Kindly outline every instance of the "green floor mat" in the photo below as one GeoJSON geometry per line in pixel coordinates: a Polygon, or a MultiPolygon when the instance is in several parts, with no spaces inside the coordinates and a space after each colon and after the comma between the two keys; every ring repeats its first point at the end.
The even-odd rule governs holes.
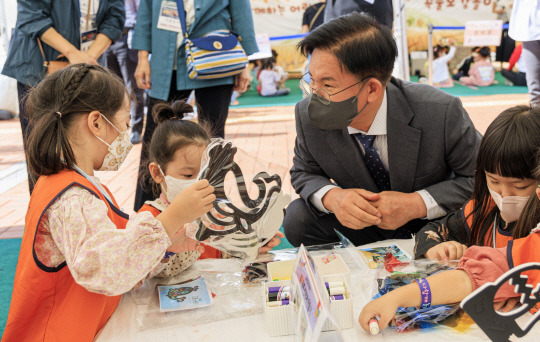
{"type": "MultiPolygon", "coordinates": [[[[448,88],[439,88],[442,90],[454,96],[460,97],[463,96],[480,96],[487,95],[510,94],[527,94],[529,89],[525,86],[511,86],[505,84],[505,79],[500,72],[496,72],[495,76],[495,80],[498,81],[498,84],[493,84],[489,86],[485,87],[476,87],[479,89],[473,89],[454,82],[454,87],[448,88]]],[[[411,82],[417,82],[419,78],[415,76],[411,76],[411,82]]]]}
{"type": "Polygon", "coordinates": [[[299,79],[290,79],[285,82],[285,88],[290,88],[290,92],[287,96],[265,97],[258,95],[256,88],[256,82],[252,82],[251,87],[248,91],[238,98],[239,105],[232,106],[229,108],[240,108],[259,107],[282,106],[287,106],[294,105],[302,99],[302,91],[299,87],[299,79]]]}
{"type": "Polygon", "coordinates": [[[21,243],[21,239],[0,239],[0,251],[2,251],[2,258],[0,258],[0,339],[3,334],[7,320],[8,313],[10,304],[14,278],[19,252],[21,243]]]}

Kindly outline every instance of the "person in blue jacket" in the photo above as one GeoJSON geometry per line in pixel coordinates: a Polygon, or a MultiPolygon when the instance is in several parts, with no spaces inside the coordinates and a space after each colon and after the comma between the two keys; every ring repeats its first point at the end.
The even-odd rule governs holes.
{"type": "MultiPolygon", "coordinates": [[[[152,113],[153,106],[161,101],[186,100],[194,89],[199,121],[206,123],[214,136],[224,137],[224,130],[233,88],[240,91],[245,90],[249,82],[249,72],[247,68],[238,76],[204,80],[190,79],[187,74],[185,51],[182,36],[176,32],[158,28],[158,24],[163,0],[140,0],[138,14],[132,44],[133,49],[139,50],[139,61],[135,75],[139,87],[149,91],[148,104],[148,113],[152,113]]],[[[241,38],[240,43],[248,56],[258,51],[253,24],[251,8],[249,0],[183,0],[188,35],[190,39],[198,38],[212,31],[225,29],[237,33],[241,38]]],[[[140,171],[145,171],[148,156],[148,147],[156,125],[152,116],[148,114],[146,123],[141,154],[140,171]]],[[[143,177],[139,176],[134,209],[138,210],[146,200],[151,200],[155,197],[148,191],[152,188],[144,183],[143,177]]]]}
{"type": "MultiPolygon", "coordinates": [[[[23,134],[23,141],[26,152],[26,140],[29,133],[29,119],[26,113],[25,103],[26,96],[30,89],[42,80],[47,71],[44,65],[44,58],[40,51],[37,39],[41,40],[45,57],[48,61],[57,59],[60,55],[71,64],[83,63],[96,64],[98,59],[111,43],[119,38],[123,30],[125,18],[124,0],[18,0],[18,10],[16,26],[11,40],[7,58],[3,68],[2,74],[16,79],[20,109],[20,121],[23,134]],[[81,46],[82,39],[88,42],[81,46]]],[[[30,194],[33,189],[32,177],[29,177],[30,194]]]]}

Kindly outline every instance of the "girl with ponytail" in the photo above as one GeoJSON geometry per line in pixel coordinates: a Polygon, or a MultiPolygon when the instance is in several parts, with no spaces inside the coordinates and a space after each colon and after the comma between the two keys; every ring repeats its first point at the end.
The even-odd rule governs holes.
{"type": "MultiPolygon", "coordinates": [[[[149,149],[149,160],[143,178],[146,184],[152,184],[154,194],[157,198],[151,201],[146,201],[139,212],[148,211],[157,216],[169,207],[170,203],[192,186],[195,182],[200,169],[203,154],[210,141],[209,130],[204,126],[188,120],[184,120],[185,115],[193,112],[193,108],[184,101],[176,101],[171,105],[165,102],[155,105],[153,111],[154,121],[159,123],[152,137],[149,149]]],[[[163,260],[168,264],[158,276],[165,277],[172,277],[189,267],[198,258],[219,258],[224,256],[217,250],[208,246],[200,247],[195,251],[181,253],[182,249],[179,245],[174,244],[167,249],[168,259],[163,260]]],[[[263,254],[279,244],[284,235],[280,232],[259,251],[263,254]]]]}
{"type": "Polygon", "coordinates": [[[182,226],[209,211],[215,198],[212,186],[205,180],[194,183],[170,202],[170,206],[156,217],[144,211],[131,217],[121,211],[112,194],[94,175],[95,170],[118,170],[131,148],[128,132],[130,117],[130,98],[121,80],[102,67],[84,64],[76,64],[47,76],[29,95],[27,108],[33,128],[28,141],[28,157],[30,170],[37,181],[31,197],[25,221],[25,229],[18,261],[9,315],[2,341],[92,341],[118,306],[122,294],[130,290],[141,281],[160,272],[165,265],[161,262],[173,238],[178,249],[187,252],[197,250],[197,242],[186,237],[182,226]]]}

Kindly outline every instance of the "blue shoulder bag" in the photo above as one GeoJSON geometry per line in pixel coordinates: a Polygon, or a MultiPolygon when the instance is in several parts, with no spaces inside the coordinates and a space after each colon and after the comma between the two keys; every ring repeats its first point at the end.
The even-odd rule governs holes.
{"type": "Polygon", "coordinates": [[[184,39],[186,55],[186,61],[188,74],[191,79],[213,79],[231,76],[241,73],[248,63],[248,59],[246,54],[240,44],[241,37],[232,31],[224,30],[220,30],[212,31],[199,38],[189,39],[186,27],[184,6],[183,5],[183,0],[176,0],[178,9],[178,13],[184,35],[184,39]]]}

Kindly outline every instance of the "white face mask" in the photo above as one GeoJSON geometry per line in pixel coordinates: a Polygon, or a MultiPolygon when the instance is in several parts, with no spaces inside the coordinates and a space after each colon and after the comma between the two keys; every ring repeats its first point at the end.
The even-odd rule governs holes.
{"type": "Polygon", "coordinates": [[[494,191],[488,188],[491,195],[494,201],[501,212],[501,216],[506,223],[510,223],[518,220],[524,208],[530,197],[531,196],[509,196],[503,197],[494,191]]]}
{"type": "Polygon", "coordinates": [[[119,132],[119,134],[115,140],[110,144],[109,144],[99,137],[96,136],[98,139],[108,146],[108,152],[104,159],[102,165],[97,171],[117,171],[122,164],[133,147],[133,145],[130,140],[129,135],[127,131],[122,132],[114,125],[104,116],[102,115],[103,118],[119,132]]]}
{"type": "MultiPolygon", "coordinates": [[[[187,188],[196,182],[196,179],[181,179],[175,178],[169,175],[165,175],[160,166],[158,164],[158,167],[164,178],[167,190],[164,191],[166,196],[169,203],[179,194],[187,188]]],[[[162,185],[162,191],[164,189],[162,185]]]]}

